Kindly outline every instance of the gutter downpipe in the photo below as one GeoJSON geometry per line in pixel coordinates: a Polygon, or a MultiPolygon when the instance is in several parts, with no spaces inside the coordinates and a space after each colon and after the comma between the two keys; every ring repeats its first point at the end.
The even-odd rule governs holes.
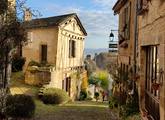
{"type": "MultiPolygon", "coordinates": [[[[138,43],[138,34],[137,29],[138,19],[137,12],[138,8],[137,4],[138,6],[137,2],[138,4],[137,0],[135,0],[135,13],[134,20],[135,18],[134,31],[134,63],[133,64],[134,68],[133,66],[134,75],[135,77],[137,70],[136,72],[137,65],[136,67],[137,61],[136,62],[137,50],[138,45],[137,47],[138,43]]],[[[134,80],[133,83],[133,89],[135,93],[136,85],[135,81],[134,80]]]]}

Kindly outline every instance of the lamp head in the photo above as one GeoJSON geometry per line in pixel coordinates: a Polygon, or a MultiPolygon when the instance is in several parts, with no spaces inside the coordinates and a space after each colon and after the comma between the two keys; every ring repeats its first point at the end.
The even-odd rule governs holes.
{"type": "Polygon", "coordinates": [[[113,41],[114,39],[114,34],[112,32],[112,30],[109,36],[110,41],[113,41]]]}

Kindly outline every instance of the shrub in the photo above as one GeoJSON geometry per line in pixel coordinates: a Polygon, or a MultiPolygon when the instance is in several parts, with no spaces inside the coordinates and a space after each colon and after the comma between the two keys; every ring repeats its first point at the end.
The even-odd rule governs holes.
{"type": "Polygon", "coordinates": [[[80,95],[80,100],[85,100],[87,97],[87,91],[85,90],[81,90],[80,95]]]}
{"type": "Polygon", "coordinates": [[[6,106],[6,115],[10,117],[19,118],[19,117],[22,118],[29,118],[33,116],[35,111],[35,104],[31,96],[23,95],[15,95],[13,96],[11,95],[7,97],[6,106]]]}
{"type": "Polygon", "coordinates": [[[40,67],[41,65],[41,64],[37,62],[32,60],[32,61],[29,62],[28,66],[36,66],[40,67]]]}
{"type": "Polygon", "coordinates": [[[124,117],[123,118],[123,119],[128,117],[129,116],[134,115],[138,113],[139,113],[139,106],[138,95],[137,90],[133,91],[135,92],[133,95],[128,97],[127,100],[126,104],[121,106],[120,109],[120,116],[124,117]]]}
{"type": "Polygon", "coordinates": [[[56,88],[46,88],[42,90],[43,93],[41,97],[40,95],[40,99],[42,100],[44,104],[61,104],[66,102],[69,101],[69,97],[66,92],[60,89],[56,88]]]}
{"type": "Polygon", "coordinates": [[[112,96],[109,101],[109,108],[114,109],[112,108],[117,108],[118,106],[118,102],[116,98],[112,96]]]}
{"type": "Polygon", "coordinates": [[[26,60],[25,59],[24,57],[14,57],[12,60],[12,71],[15,72],[22,71],[23,65],[24,65],[26,60]]]}
{"type": "Polygon", "coordinates": [[[101,95],[97,92],[96,91],[94,95],[96,99],[97,101],[99,99],[99,95],[101,95]]]}
{"type": "Polygon", "coordinates": [[[114,108],[114,106],[113,102],[109,101],[109,108],[112,109],[114,108]]]}

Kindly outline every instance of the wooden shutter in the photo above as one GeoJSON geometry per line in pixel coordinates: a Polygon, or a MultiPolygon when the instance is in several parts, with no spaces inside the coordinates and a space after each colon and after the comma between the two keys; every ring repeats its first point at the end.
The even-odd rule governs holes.
{"type": "Polygon", "coordinates": [[[76,43],[75,41],[72,41],[72,57],[75,57],[76,43]]]}
{"type": "Polygon", "coordinates": [[[127,27],[128,31],[127,29],[127,36],[129,40],[130,38],[130,33],[131,21],[131,1],[128,7],[128,14],[127,27]]]}
{"type": "Polygon", "coordinates": [[[68,92],[69,88],[69,78],[67,76],[66,81],[66,92],[68,92]]]}
{"type": "Polygon", "coordinates": [[[72,55],[71,56],[72,53],[72,40],[69,40],[69,59],[72,55]]]}
{"type": "Polygon", "coordinates": [[[69,83],[68,87],[69,89],[68,88],[69,95],[70,97],[71,93],[71,77],[69,77],[68,81],[69,83]]]}
{"type": "Polygon", "coordinates": [[[128,25],[127,27],[128,17],[128,8],[127,6],[124,10],[124,36],[126,40],[127,38],[127,29],[128,25]]]}
{"type": "Polygon", "coordinates": [[[62,88],[64,91],[64,80],[62,80],[62,88]]]}
{"type": "Polygon", "coordinates": [[[41,62],[47,62],[47,45],[41,45],[41,62]]]}

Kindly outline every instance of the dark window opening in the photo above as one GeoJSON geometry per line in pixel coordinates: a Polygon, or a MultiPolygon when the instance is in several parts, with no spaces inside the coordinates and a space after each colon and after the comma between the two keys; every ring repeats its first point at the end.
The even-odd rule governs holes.
{"type": "Polygon", "coordinates": [[[69,40],[69,58],[73,58],[76,57],[76,42],[73,40],[69,40]]]}
{"type": "Polygon", "coordinates": [[[41,45],[41,62],[47,62],[47,45],[41,45]]]}
{"type": "Polygon", "coordinates": [[[123,36],[125,40],[129,40],[130,38],[130,26],[131,12],[131,3],[128,3],[130,4],[126,7],[125,8],[122,13],[122,36],[123,36]]]}
{"type": "Polygon", "coordinates": [[[65,78],[62,82],[62,86],[63,90],[64,90],[68,93],[69,97],[71,93],[71,77],[69,77],[65,78]]]}

